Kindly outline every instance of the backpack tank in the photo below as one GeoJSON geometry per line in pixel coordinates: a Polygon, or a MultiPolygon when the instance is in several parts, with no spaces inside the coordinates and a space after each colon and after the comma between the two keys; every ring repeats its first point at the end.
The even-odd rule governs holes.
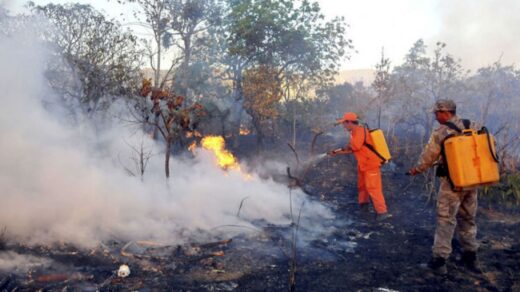
{"type": "Polygon", "coordinates": [[[465,188],[491,184],[498,182],[500,178],[499,173],[499,168],[494,137],[488,133],[487,129],[483,128],[484,129],[478,132],[472,129],[463,130],[461,134],[447,138],[444,142],[445,159],[448,167],[449,175],[454,187],[459,188],[465,188]]]}
{"type": "Polygon", "coordinates": [[[369,132],[372,139],[374,150],[378,153],[380,157],[384,158],[383,164],[387,162],[391,159],[391,155],[383,132],[381,129],[373,129],[369,131],[369,132]]]}

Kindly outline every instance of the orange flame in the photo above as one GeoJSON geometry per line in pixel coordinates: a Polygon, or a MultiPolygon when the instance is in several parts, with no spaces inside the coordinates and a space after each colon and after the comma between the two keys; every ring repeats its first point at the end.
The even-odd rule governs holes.
{"type": "Polygon", "coordinates": [[[248,135],[252,132],[249,129],[243,126],[240,126],[239,133],[241,135],[248,135]]]}
{"type": "Polygon", "coordinates": [[[229,151],[225,149],[225,139],[221,136],[206,136],[201,140],[201,144],[203,148],[213,151],[217,159],[217,162],[220,167],[224,169],[240,169],[239,165],[236,160],[233,154],[229,152],[229,151]]]}
{"type": "Polygon", "coordinates": [[[197,145],[196,141],[194,141],[188,146],[188,150],[192,152],[193,154],[195,151],[195,149],[197,145]]]}
{"type": "Polygon", "coordinates": [[[199,138],[202,137],[202,134],[199,132],[195,130],[196,131],[187,131],[185,135],[186,138],[199,137],[199,138]]]}

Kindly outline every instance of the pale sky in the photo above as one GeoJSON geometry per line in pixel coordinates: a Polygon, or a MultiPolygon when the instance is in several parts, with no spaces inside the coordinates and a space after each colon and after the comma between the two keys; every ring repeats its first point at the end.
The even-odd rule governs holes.
{"type": "MultiPolygon", "coordinates": [[[[520,0],[503,0],[499,1],[487,0],[352,0],[318,0],[326,17],[344,16],[350,27],[347,31],[347,37],[352,39],[357,53],[353,53],[351,59],[342,64],[343,69],[356,69],[373,68],[380,58],[381,50],[384,46],[385,54],[391,61],[393,65],[400,65],[406,53],[415,41],[421,38],[425,40],[431,51],[438,40],[447,43],[447,51],[460,58],[465,68],[474,70],[491,64],[500,58],[505,65],[520,64],[520,0]]],[[[109,16],[120,19],[122,23],[129,22],[128,17],[123,20],[121,14],[130,15],[131,9],[122,6],[114,0],[75,0],[34,0],[36,4],[76,2],[88,3],[99,9],[104,10],[109,16]]],[[[26,0],[1,0],[11,11],[18,11],[26,0]]],[[[140,30],[140,37],[145,36],[140,30]]]]}

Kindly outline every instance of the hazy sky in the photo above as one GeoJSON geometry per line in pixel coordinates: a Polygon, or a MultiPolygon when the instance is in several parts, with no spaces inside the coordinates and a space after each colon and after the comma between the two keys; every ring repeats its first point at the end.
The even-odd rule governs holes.
{"type": "MultiPolygon", "coordinates": [[[[346,62],[343,67],[347,69],[372,68],[378,61],[383,46],[393,65],[399,65],[407,51],[417,39],[423,38],[431,49],[438,40],[447,43],[447,51],[459,58],[467,69],[474,69],[491,64],[500,58],[506,64],[520,64],[520,0],[503,0],[499,1],[487,0],[366,0],[318,0],[327,17],[344,16],[351,29],[347,30],[348,37],[352,39],[358,52],[353,54],[351,60],[346,62]]],[[[127,14],[130,9],[125,9],[114,0],[78,0],[73,2],[89,3],[98,8],[105,10],[110,16],[118,18],[122,12],[127,14]]],[[[23,5],[24,0],[2,0],[13,10],[23,5]]],[[[68,0],[34,0],[38,5],[50,2],[59,3],[72,2],[68,0]]]]}

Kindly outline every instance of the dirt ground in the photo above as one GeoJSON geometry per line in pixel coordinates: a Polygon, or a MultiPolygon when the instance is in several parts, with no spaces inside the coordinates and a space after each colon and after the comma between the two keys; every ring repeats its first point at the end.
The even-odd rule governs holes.
{"type": "MultiPolygon", "coordinates": [[[[328,222],[319,222],[323,226],[333,226],[333,231],[296,247],[295,291],[520,291],[520,214],[517,209],[508,209],[482,201],[478,213],[478,238],[481,243],[479,255],[485,273],[480,275],[469,272],[457,263],[460,252],[459,244],[454,240],[454,253],[448,264],[448,276],[435,276],[424,266],[430,255],[435,225],[434,206],[427,199],[421,178],[412,179],[403,175],[404,168],[384,169],[384,185],[388,208],[394,217],[382,223],[375,222],[373,210],[369,215],[359,213],[356,201],[355,175],[351,158],[330,159],[326,158],[309,172],[305,189],[314,200],[320,200],[334,211],[335,217],[328,222]]],[[[4,257],[22,257],[29,267],[25,270],[15,267],[8,271],[0,272],[0,291],[32,291],[40,289],[44,291],[124,291],[128,290],[151,291],[288,291],[291,259],[291,236],[294,226],[273,226],[260,221],[255,223],[262,231],[210,243],[194,243],[175,246],[158,246],[148,242],[108,242],[89,252],[65,245],[52,247],[30,247],[20,244],[6,244],[0,252],[4,257]],[[126,278],[117,278],[116,271],[121,264],[128,264],[132,273],[126,278]]]]}

